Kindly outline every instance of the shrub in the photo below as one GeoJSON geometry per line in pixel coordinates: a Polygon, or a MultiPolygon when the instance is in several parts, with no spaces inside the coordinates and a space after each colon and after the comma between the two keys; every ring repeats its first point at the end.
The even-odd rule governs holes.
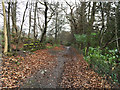
{"type": "Polygon", "coordinates": [[[66,44],[65,42],[65,46],[71,46],[71,42],[67,42],[66,44]]]}
{"type": "Polygon", "coordinates": [[[111,78],[113,78],[111,79],[115,82],[119,82],[120,84],[119,80],[120,72],[119,74],[120,70],[120,59],[118,55],[117,56],[117,52],[116,48],[115,50],[109,50],[107,47],[107,49],[102,51],[99,47],[97,48],[90,47],[88,53],[87,52],[87,56],[84,57],[87,62],[89,63],[91,68],[93,68],[96,72],[101,74],[102,75],[106,75],[111,78]],[[115,62],[118,61],[119,61],[119,63],[115,62]]]}

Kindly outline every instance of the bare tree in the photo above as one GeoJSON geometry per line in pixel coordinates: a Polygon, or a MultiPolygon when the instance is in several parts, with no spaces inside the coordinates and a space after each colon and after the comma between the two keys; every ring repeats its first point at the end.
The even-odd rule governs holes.
{"type": "Polygon", "coordinates": [[[47,22],[48,24],[47,19],[47,13],[48,9],[47,2],[44,1],[45,11],[44,15],[45,19],[45,23],[44,32],[43,30],[40,42],[43,42],[43,40],[45,36],[47,29],[47,22]]]}
{"type": "Polygon", "coordinates": [[[30,34],[31,26],[31,13],[32,5],[33,4],[29,3],[29,8],[30,6],[29,13],[29,27],[28,38],[30,38],[30,34]]]}
{"type": "Polygon", "coordinates": [[[37,7],[37,3],[39,2],[36,1],[35,5],[34,18],[34,24],[33,29],[34,27],[33,31],[34,29],[34,40],[35,42],[37,38],[36,33],[36,19],[37,7]]]}
{"type": "Polygon", "coordinates": [[[25,16],[28,6],[28,1],[27,1],[25,10],[24,11],[22,22],[20,30],[20,33],[18,37],[18,42],[16,48],[16,52],[20,43],[22,30],[23,30],[23,25],[25,20],[25,16]]]}
{"type": "Polygon", "coordinates": [[[16,0],[14,1],[13,1],[11,6],[12,18],[12,34],[14,31],[15,30],[17,36],[17,32],[16,21],[16,16],[17,4],[17,0],[16,0]]]}
{"type": "Polygon", "coordinates": [[[8,2],[8,21],[7,30],[8,34],[7,32],[9,38],[8,39],[8,52],[10,52],[11,48],[11,42],[10,44],[11,39],[10,32],[10,3],[12,2],[8,2]]]}
{"type": "Polygon", "coordinates": [[[4,51],[5,55],[8,51],[8,39],[7,32],[6,19],[6,15],[4,2],[2,2],[3,11],[4,19],[4,38],[5,40],[4,51]]]}

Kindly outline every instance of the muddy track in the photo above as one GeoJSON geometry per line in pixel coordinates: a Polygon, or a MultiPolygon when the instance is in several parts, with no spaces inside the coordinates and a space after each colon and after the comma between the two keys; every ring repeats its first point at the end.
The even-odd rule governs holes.
{"type": "Polygon", "coordinates": [[[73,54],[74,56],[74,52],[71,51],[69,47],[65,47],[65,50],[61,51],[59,51],[49,50],[49,53],[53,55],[57,56],[57,65],[52,69],[42,69],[40,70],[35,74],[24,82],[23,86],[20,87],[23,88],[61,88],[59,83],[61,83],[62,76],[64,69],[65,62],[68,62],[66,61],[71,60],[67,58],[67,56],[71,56],[71,59],[72,59],[73,54]]]}

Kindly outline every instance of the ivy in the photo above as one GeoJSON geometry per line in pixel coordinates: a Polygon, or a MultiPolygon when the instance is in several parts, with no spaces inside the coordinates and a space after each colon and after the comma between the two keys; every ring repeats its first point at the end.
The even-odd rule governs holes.
{"type": "MultiPolygon", "coordinates": [[[[90,47],[88,52],[87,55],[85,54],[86,56],[84,58],[88,63],[89,65],[90,63],[91,68],[93,68],[96,72],[101,74],[102,75],[110,75],[108,76],[112,78],[114,82],[118,82],[119,81],[118,79],[120,72],[119,74],[120,70],[119,68],[120,66],[120,62],[118,63],[117,64],[116,60],[120,61],[120,59],[118,55],[117,54],[118,49],[117,51],[117,49],[111,50],[110,51],[107,47],[106,50],[104,51],[106,51],[104,54],[102,50],[100,50],[100,47],[96,48],[90,47]]],[[[86,50],[84,50],[84,53],[86,53],[86,50]]]]}

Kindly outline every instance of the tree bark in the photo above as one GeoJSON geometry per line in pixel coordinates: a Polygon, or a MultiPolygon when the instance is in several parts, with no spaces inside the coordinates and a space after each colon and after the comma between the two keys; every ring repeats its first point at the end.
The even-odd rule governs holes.
{"type": "Polygon", "coordinates": [[[116,42],[116,46],[119,51],[119,44],[118,36],[118,32],[117,28],[118,30],[117,23],[117,11],[119,11],[119,9],[117,7],[115,10],[116,15],[115,18],[115,30],[116,42]]]}
{"type": "Polygon", "coordinates": [[[45,25],[44,30],[42,34],[40,42],[43,42],[43,40],[47,31],[47,13],[48,9],[47,2],[44,2],[45,6],[45,15],[44,13],[45,17],[45,25]]]}
{"type": "Polygon", "coordinates": [[[31,26],[31,12],[32,4],[30,8],[30,4],[29,5],[30,9],[29,12],[29,27],[28,38],[30,38],[30,34],[31,26]]]}
{"type": "Polygon", "coordinates": [[[6,15],[4,2],[2,2],[3,11],[4,19],[4,36],[5,42],[4,49],[4,53],[5,55],[8,51],[8,38],[7,33],[6,20],[6,15]]]}
{"type": "Polygon", "coordinates": [[[14,1],[16,2],[12,2],[11,13],[12,11],[12,33],[16,33],[16,37],[17,35],[16,22],[16,12],[17,4],[17,0],[14,1]],[[15,31],[14,32],[14,30],[15,30],[15,31]]]}
{"type": "MultiPolygon", "coordinates": [[[[93,32],[93,24],[95,20],[95,16],[96,8],[96,2],[93,2],[92,10],[91,13],[91,17],[89,21],[89,26],[87,30],[89,31],[87,31],[88,35],[87,33],[88,37],[86,38],[91,38],[90,34],[91,36],[91,32],[93,32]]],[[[88,40],[87,47],[88,48],[89,48],[91,44],[90,40],[88,40]]]]}
{"type": "Polygon", "coordinates": [[[88,12],[88,22],[90,18],[89,19],[90,15],[90,14],[91,2],[88,3],[88,9],[89,7],[88,12]]]}
{"type": "Polygon", "coordinates": [[[93,5],[91,13],[91,18],[89,22],[90,24],[90,30],[93,30],[93,24],[95,20],[95,16],[96,8],[95,10],[96,6],[96,2],[93,2],[93,5]]]}
{"type": "Polygon", "coordinates": [[[103,7],[103,3],[100,2],[101,10],[102,22],[102,27],[100,33],[100,39],[99,43],[100,47],[103,41],[104,33],[105,28],[104,21],[105,21],[104,18],[104,12],[103,7]]]}
{"type": "Polygon", "coordinates": [[[58,12],[56,11],[55,24],[55,43],[57,43],[58,30],[58,25],[57,27],[58,23],[57,21],[58,19],[58,12]]]}
{"type": "Polygon", "coordinates": [[[34,40],[35,42],[37,38],[36,35],[36,18],[37,6],[37,0],[35,4],[35,5],[34,18],[34,40]]]}
{"type": "Polygon", "coordinates": [[[11,45],[10,40],[11,42],[10,30],[10,0],[8,3],[8,26],[7,30],[8,34],[7,32],[9,38],[8,39],[8,52],[12,51],[11,50],[11,45]]]}

